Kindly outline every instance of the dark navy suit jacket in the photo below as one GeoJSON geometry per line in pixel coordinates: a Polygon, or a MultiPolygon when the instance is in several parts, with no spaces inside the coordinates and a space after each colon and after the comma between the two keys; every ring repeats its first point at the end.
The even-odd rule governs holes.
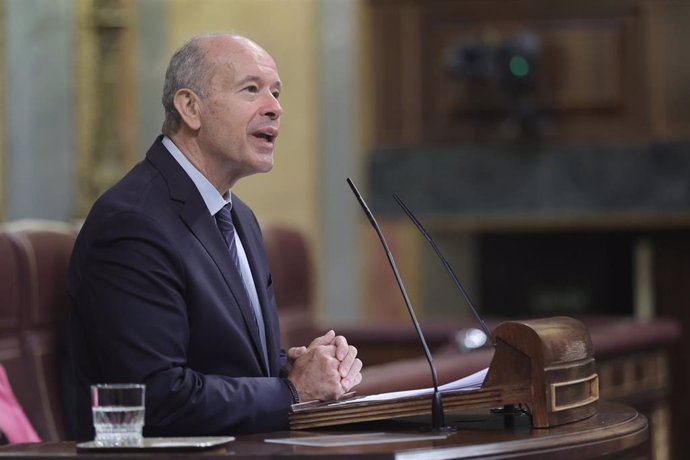
{"type": "Polygon", "coordinates": [[[251,210],[233,195],[233,219],[249,260],[265,321],[269,368],[265,369],[258,332],[249,300],[214,219],[193,182],[162,144],[160,136],[139,164],[95,203],[77,238],[68,273],[68,290],[74,306],[71,324],[70,361],[77,379],[75,399],[77,439],[93,439],[87,384],[105,382],[142,382],[146,384],[145,436],[221,435],[286,429],[287,413],[292,400],[286,381],[285,356],[279,345],[279,329],[272,283],[259,225],[251,210]]]}

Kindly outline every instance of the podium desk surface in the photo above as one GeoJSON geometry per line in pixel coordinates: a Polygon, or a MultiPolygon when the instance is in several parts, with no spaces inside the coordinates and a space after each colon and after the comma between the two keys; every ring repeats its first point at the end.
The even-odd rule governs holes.
{"type": "Polygon", "coordinates": [[[515,416],[511,427],[503,416],[484,414],[447,414],[447,422],[457,422],[459,430],[442,439],[395,443],[356,445],[341,447],[316,447],[267,443],[264,439],[373,432],[373,431],[421,433],[415,429],[395,427],[390,423],[372,423],[366,430],[340,427],[334,429],[267,433],[237,437],[235,441],[216,449],[184,452],[174,451],[154,452],[150,451],[132,452],[77,452],[75,442],[61,442],[18,444],[0,447],[0,458],[41,459],[73,458],[86,459],[131,458],[139,459],[146,458],[249,458],[256,459],[285,457],[334,460],[344,458],[383,459],[446,459],[463,458],[468,459],[509,458],[554,459],[625,458],[626,452],[635,455],[648,438],[647,419],[628,406],[615,403],[599,401],[596,415],[578,422],[546,429],[532,429],[526,416],[515,416]]]}

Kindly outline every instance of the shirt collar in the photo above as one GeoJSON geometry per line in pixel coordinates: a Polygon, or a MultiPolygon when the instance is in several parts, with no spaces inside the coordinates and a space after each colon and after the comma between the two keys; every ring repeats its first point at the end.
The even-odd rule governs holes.
{"type": "Polygon", "coordinates": [[[211,183],[189,160],[179,149],[172,140],[165,135],[162,140],[162,143],[184,170],[194,183],[202,197],[211,215],[215,215],[218,211],[228,203],[232,202],[230,189],[226,194],[227,198],[220,194],[216,188],[211,183]]]}

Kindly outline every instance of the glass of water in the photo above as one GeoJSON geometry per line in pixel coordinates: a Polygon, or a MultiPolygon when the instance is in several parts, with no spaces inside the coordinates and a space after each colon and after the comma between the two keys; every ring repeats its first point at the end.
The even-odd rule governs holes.
{"type": "Polygon", "coordinates": [[[143,446],[143,431],[145,408],[145,384],[98,384],[91,386],[91,394],[93,421],[96,435],[95,440],[96,444],[103,447],[116,446],[143,446]]]}

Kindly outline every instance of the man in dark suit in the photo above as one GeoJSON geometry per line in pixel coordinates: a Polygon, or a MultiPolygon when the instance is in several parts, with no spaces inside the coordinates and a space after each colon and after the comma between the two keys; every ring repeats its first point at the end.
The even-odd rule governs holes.
{"type": "Polygon", "coordinates": [[[93,439],[87,385],[106,382],[140,382],[146,384],[146,436],[170,436],[236,434],[286,429],[289,406],[298,401],[338,398],[360,382],[362,364],[345,338],[330,331],[304,347],[281,350],[275,301],[270,274],[259,225],[251,210],[230,190],[241,177],[272,170],[274,144],[278,134],[282,109],[278,101],[282,87],[274,60],[264,49],[246,38],[231,34],[195,36],[174,54],[166,74],[163,99],[166,116],[162,133],[141,161],[123,179],[97,200],[84,224],[75,245],[68,276],[68,289],[74,305],[71,351],[78,384],[76,396],[78,439],[93,439]]]}

